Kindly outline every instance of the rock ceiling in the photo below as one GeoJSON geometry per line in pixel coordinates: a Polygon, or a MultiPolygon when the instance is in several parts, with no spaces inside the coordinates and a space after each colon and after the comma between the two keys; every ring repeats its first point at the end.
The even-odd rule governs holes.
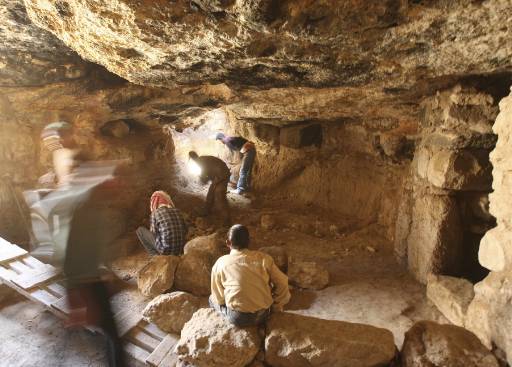
{"type": "Polygon", "coordinates": [[[6,40],[1,58],[0,79],[2,85],[33,85],[84,76],[94,65],[79,58],[101,65],[111,72],[133,83],[149,87],[190,88],[225,83],[233,93],[230,100],[233,111],[242,118],[279,124],[314,118],[322,120],[365,119],[392,119],[406,121],[417,115],[418,98],[450,85],[467,76],[504,75],[512,70],[512,0],[411,1],[395,0],[110,0],[5,0],[0,12],[3,21],[0,30],[6,40]],[[41,30],[31,25],[25,13],[25,7],[29,17],[41,30]]]}

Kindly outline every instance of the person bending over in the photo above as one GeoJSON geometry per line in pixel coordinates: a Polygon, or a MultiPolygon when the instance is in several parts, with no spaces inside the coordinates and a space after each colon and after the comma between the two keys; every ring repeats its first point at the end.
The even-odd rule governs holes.
{"type": "Polygon", "coordinates": [[[184,247],[186,242],[187,228],[186,224],[179,210],[175,206],[169,195],[163,191],[157,191],[152,194],[150,201],[150,208],[151,212],[150,221],[150,230],[144,227],[140,227],[135,231],[141,243],[150,255],[182,255],[184,247]]]}
{"type": "Polygon", "coordinates": [[[229,192],[237,194],[241,194],[249,190],[250,180],[252,168],[255,158],[256,152],[255,145],[251,142],[242,137],[236,136],[227,136],[222,133],[216,133],[216,140],[220,141],[232,152],[238,151],[242,156],[242,163],[240,167],[239,176],[236,189],[229,192]]]}
{"type": "Polygon", "coordinates": [[[233,324],[241,327],[261,324],[266,320],[272,310],[277,311],[282,311],[283,307],[290,299],[287,276],[281,272],[274,262],[272,257],[261,252],[248,249],[249,241],[249,231],[244,225],[236,224],[230,228],[226,243],[230,249],[230,253],[219,258],[213,266],[211,277],[211,287],[210,306],[222,314],[233,324]]]}
{"type": "Polygon", "coordinates": [[[202,182],[205,183],[209,181],[211,182],[206,198],[206,203],[201,215],[208,215],[216,204],[219,206],[226,225],[230,224],[230,211],[226,196],[228,181],[229,183],[230,172],[225,162],[218,158],[213,156],[199,156],[195,151],[189,151],[189,158],[197,164],[201,171],[199,177],[202,182]]]}

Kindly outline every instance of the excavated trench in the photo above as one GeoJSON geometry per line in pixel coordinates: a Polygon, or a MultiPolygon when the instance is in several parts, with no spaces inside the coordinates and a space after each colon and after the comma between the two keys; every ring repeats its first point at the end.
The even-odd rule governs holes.
{"type": "MultiPolygon", "coordinates": [[[[512,360],[510,297],[510,187],[510,87],[512,83],[511,3],[507,1],[388,1],[384,2],[288,1],[175,1],[141,5],[134,1],[68,1],[7,0],[0,7],[0,32],[8,40],[0,50],[0,236],[29,250],[37,249],[30,224],[30,209],[24,202],[22,191],[38,188],[38,178],[51,167],[51,159],[39,140],[42,128],[51,121],[64,120],[74,125],[76,145],[93,161],[123,160],[120,190],[107,200],[108,212],[105,224],[115,239],[108,247],[106,265],[119,278],[112,304],[115,311],[129,309],[140,313],[156,294],[144,295],[137,283],[138,272],[151,261],[133,232],[139,225],[148,225],[150,194],[157,189],[168,191],[189,225],[188,241],[216,234],[222,243],[227,230],[218,211],[205,218],[198,215],[208,189],[187,170],[188,151],[220,157],[227,162],[236,181],[241,159],[214,139],[217,132],[242,136],[255,143],[257,153],[248,195],[227,194],[233,221],[249,227],[252,248],[279,253],[290,278],[292,298],[285,310],[292,314],[370,325],[390,330],[398,350],[406,346],[395,362],[406,366],[431,366],[432,351],[446,339],[436,334],[432,345],[404,335],[420,320],[457,325],[474,333],[480,358],[490,364],[470,364],[463,359],[464,342],[447,347],[439,366],[458,360],[468,366],[498,366],[491,349],[503,366],[512,360]],[[297,279],[290,268],[309,262],[314,270],[308,283],[297,279]],[[328,283],[319,280],[327,272],[328,283]]],[[[80,330],[67,330],[51,313],[0,287],[0,355],[7,366],[106,365],[101,338],[80,330]]],[[[208,287],[210,263],[203,272],[193,268],[186,276],[208,287]]],[[[257,357],[249,366],[290,366],[257,357]]],[[[173,288],[203,297],[209,293],[190,291],[196,287],[182,284],[173,288]]],[[[307,360],[316,367],[329,364],[307,360]]]]}

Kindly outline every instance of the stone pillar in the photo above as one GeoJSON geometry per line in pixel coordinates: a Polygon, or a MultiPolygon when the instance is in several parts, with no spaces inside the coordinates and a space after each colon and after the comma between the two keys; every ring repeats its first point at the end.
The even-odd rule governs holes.
{"type": "Polygon", "coordinates": [[[497,227],[487,232],[481,242],[479,253],[479,260],[484,267],[492,271],[483,281],[475,285],[475,298],[469,307],[466,323],[466,327],[472,331],[489,347],[494,343],[507,354],[508,362],[512,364],[512,220],[512,94],[499,102],[500,112],[492,129],[498,136],[496,147],[490,156],[493,167],[493,192],[490,196],[490,212],[497,218],[497,227]]]}
{"type": "Polygon", "coordinates": [[[497,114],[497,109],[491,96],[472,89],[457,86],[426,99],[422,104],[424,111],[421,123],[421,138],[417,145],[411,169],[410,187],[405,188],[400,207],[395,236],[395,253],[401,262],[407,263],[410,271],[420,282],[425,283],[429,274],[460,276],[476,273],[472,268],[473,264],[478,267],[476,260],[477,245],[484,231],[494,224],[493,219],[474,213],[472,202],[481,196],[486,198],[491,189],[492,175],[489,154],[495,143],[492,125],[497,114]],[[468,258],[474,258],[473,263],[467,261],[468,258]]]}

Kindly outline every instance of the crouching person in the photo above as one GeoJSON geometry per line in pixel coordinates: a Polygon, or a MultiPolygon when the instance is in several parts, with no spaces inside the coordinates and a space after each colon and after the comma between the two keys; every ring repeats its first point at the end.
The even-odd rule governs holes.
{"type": "Polygon", "coordinates": [[[258,251],[248,250],[249,240],[249,232],[245,226],[238,224],[231,227],[228,233],[227,245],[230,249],[230,254],[220,257],[213,266],[211,277],[211,287],[210,306],[225,316],[232,324],[242,327],[261,324],[266,320],[272,310],[277,311],[282,311],[283,307],[290,299],[287,276],[278,269],[271,256],[258,251]]]}
{"type": "Polygon", "coordinates": [[[150,230],[144,227],[139,227],[136,231],[139,240],[146,250],[151,255],[182,255],[184,247],[186,242],[187,228],[186,224],[179,210],[175,206],[169,195],[163,191],[157,191],[152,194],[150,201],[150,209],[151,213],[150,222],[150,230]]]}

